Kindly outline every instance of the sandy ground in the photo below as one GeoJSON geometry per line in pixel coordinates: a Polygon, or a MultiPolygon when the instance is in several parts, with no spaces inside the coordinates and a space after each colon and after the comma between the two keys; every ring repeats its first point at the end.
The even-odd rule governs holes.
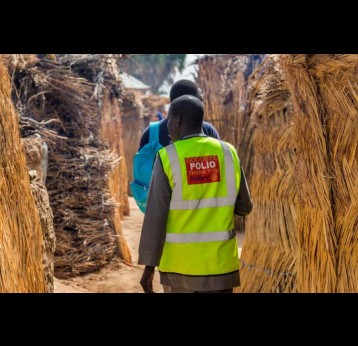
{"type": "MultiPolygon", "coordinates": [[[[137,264],[138,258],[138,250],[141,228],[143,221],[144,215],[137,206],[133,198],[129,198],[130,206],[130,216],[124,218],[122,222],[122,229],[128,245],[130,249],[132,258],[133,266],[129,266],[125,265],[118,260],[114,260],[106,267],[97,272],[65,280],[55,279],[55,293],[143,293],[142,289],[139,283],[143,270],[144,266],[137,264]]],[[[159,273],[156,271],[154,279],[154,288],[155,292],[164,292],[159,282],[159,273]]]]}
{"type": "MultiPolygon", "coordinates": [[[[122,228],[131,252],[133,266],[129,266],[125,265],[118,260],[114,260],[105,268],[97,272],[86,275],[65,280],[55,279],[55,293],[143,293],[142,289],[139,283],[143,270],[144,266],[137,264],[138,258],[138,248],[142,223],[144,215],[139,210],[133,198],[130,198],[130,207],[131,209],[130,216],[124,218],[122,222],[122,228]]],[[[159,282],[159,273],[156,271],[153,284],[155,292],[162,293],[163,289],[159,282]]],[[[243,234],[238,234],[239,252],[241,249],[243,238],[243,234]]]]}

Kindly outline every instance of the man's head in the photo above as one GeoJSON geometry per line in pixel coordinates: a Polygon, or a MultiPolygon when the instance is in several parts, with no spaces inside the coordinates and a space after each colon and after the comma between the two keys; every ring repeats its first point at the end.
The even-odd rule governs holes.
{"type": "Polygon", "coordinates": [[[185,95],[177,98],[172,102],[169,109],[168,118],[168,124],[167,124],[170,137],[171,137],[172,141],[175,141],[183,137],[191,134],[198,133],[202,132],[202,127],[204,115],[204,107],[202,102],[198,98],[191,95],[185,95]]]}
{"type": "Polygon", "coordinates": [[[203,100],[202,93],[201,89],[199,88],[197,84],[189,80],[183,79],[174,83],[170,91],[170,101],[172,102],[179,97],[185,95],[191,95],[197,98],[202,101],[203,100]]]}

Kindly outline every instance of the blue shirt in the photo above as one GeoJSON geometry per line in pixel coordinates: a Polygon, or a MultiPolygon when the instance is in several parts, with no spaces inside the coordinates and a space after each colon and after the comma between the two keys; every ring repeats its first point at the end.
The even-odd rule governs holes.
{"type": "MultiPolygon", "coordinates": [[[[160,144],[164,146],[164,147],[169,145],[171,140],[169,136],[167,125],[168,120],[166,119],[162,120],[159,127],[159,140],[160,144]]],[[[207,122],[203,122],[203,131],[206,135],[211,137],[213,138],[220,139],[220,137],[214,126],[207,122]]],[[[147,127],[144,131],[141,137],[139,149],[140,149],[149,142],[149,127],[147,127]]]]}

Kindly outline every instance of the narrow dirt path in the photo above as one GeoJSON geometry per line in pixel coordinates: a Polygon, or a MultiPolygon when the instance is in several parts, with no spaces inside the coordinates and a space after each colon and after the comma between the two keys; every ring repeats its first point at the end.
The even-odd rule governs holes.
{"type": "MultiPolygon", "coordinates": [[[[142,289],[139,283],[141,276],[143,272],[144,266],[137,264],[138,258],[138,249],[141,230],[144,215],[139,210],[133,198],[129,198],[131,211],[129,216],[124,218],[122,222],[122,228],[131,252],[133,266],[126,266],[117,259],[112,261],[107,267],[97,272],[65,280],[55,279],[55,293],[143,293],[142,289]]],[[[156,272],[154,280],[154,288],[155,292],[162,293],[163,289],[159,282],[159,273],[156,272]]],[[[239,246],[239,253],[240,253],[244,235],[243,233],[237,234],[239,246]]]]}
{"type": "MultiPolygon", "coordinates": [[[[55,279],[55,293],[143,293],[142,289],[139,283],[144,267],[137,264],[138,258],[138,248],[142,224],[144,215],[139,210],[133,198],[129,198],[131,211],[129,216],[124,218],[122,222],[122,229],[131,252],[133,267],[127,266],[117,260],[115,260],[105,268],[97,272],[86,275],[65,280],[55,279]]],[[[159,273],[156,272],[154,280],[154,290],[157,292],[164,292],[159,282],[159,273]]]]}

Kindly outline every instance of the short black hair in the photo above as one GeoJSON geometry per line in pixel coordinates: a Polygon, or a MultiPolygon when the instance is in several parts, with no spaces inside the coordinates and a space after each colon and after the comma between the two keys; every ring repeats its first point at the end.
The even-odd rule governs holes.
{"type": "Polygon", "coordinates": [[[198,98],[191,95],[185,95],[177,98],[172,102],[169,109],[169,113],[173,116],[179,116],[183,119],[185,123],[192,127],[198,127],[202,126],[204,115],[204,107],[202,102],[198,98]]]}
{"type": "Polygon", "coordinates": [[[183,79],[174,83],[170,91],[170,101],[172,102],[177,98],[184,95],[191,95],[200,99],[202,98],[198,85],[192,81],[184,79],[183,79]]]}

